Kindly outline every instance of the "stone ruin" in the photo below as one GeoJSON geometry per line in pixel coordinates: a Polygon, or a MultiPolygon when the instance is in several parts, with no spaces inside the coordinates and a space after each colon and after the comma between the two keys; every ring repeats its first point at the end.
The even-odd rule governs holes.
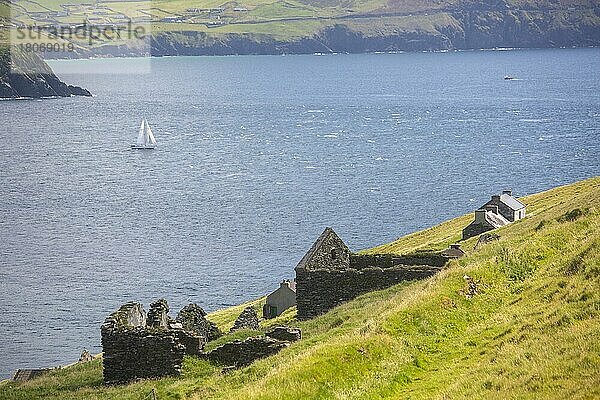
{"type": "Polygon", "coordinates": [[[206,319],[207,314],[198,304],[189,304],[182,309],[177,315],[176,322],[181,324],[184,330],[194,332],[207,338],[207,341],[211,341],[216,339],[222,335],[222,333],[214,323],[206,319]]]}
{"type": "Polygon", "coordinates": [[[81,354],[78,361],[80,363],[84,363],[89,362],[94,360],[94,356],[86,349],[84,349],[81,354]]]}
{"type": "Polygon", "coordinates": [[[251,337],[244,340],[237,340],[225,344],[216,348],[210,352],[200,356],[214,363],[222,365],[227,369],[244,367],[259,359],[273,355],[285,348],[289,346],[290,342],[300,340],[301,336],[301,329],[285,327],[276,327],[262,336],[251,337]]]}
{"type": "MultiPolygon", "coordinates": [[[[222,345],[207,353],[202,351],[206,343],[222,335],[216,325],[205,318],[207,314],[201,307],[195,304],[189,304],[182,309],[174,320],[168,316],[169,308],[167,300],[161,299],[151,304],[147,315],[141,304],[133,302],[126,303],[105,319],[101,329],[103,352],[103,375],[105,384],[122,384],[141,379],[180,375],[184,355],[194,355],[229,368],[237,368],[248,365],[254,361],[276,353],[301,337],[301,332],[298,328],[276,327],[261,336],[251,337],[245,340],[238,340],[222,345]]],[[[231,332],[241,329],[259,330],[258,317],[255,310],[248,307],[239,315],[231,332]]]]}
{"type": "Polygon", "coordinates": [[[265,333],[266,336],[281,341],[292,342],[300,340],[302,336],[300,328],[293,328],[281,326],[278,326],[265,333]]]}
{"type": "Polygon", "coordinates": [[[287,342],[283,342],[266,336],[260,336],[258,337],[251,337],[242,341],[238,340],[230,342],[216,348],[202,357],[210,361],[228,367],[232,367],[239,368],[250,364],[258,359],[267,357],[278,352],[289,345],[287,342]]]}
{"type": "Polygon", "coordinates": [[[180,374],[185,348],[179,341],[172,331],[165,329],[160,329],[147,326],[147,316],[141,304],[132,302],[125,304],[107,318],[101,328],[103,352],[103,378],[105,384],[116,384],[125,383],[142,378],[152,378],[180,374]]]}
{"type": "Polygon", "coordinates": [[[436,273],[444,267],[448,261],[447,257],[435,252],[419,252],[407,255],[369,255],[352,253],[346,245],[330,227],[325,230],[295,268],[296,278],[297,317],[301,320],[309,319],[324,313],[331,309],[364,293],[383,289],[405,281],[426,278],[436,273]]]}
{"type": "Polygon", "coordinates": [[[166,329],[169,328],[169,324],[170,320],[168,316],[169,308],[167,301],[164,299],[160,299],[155,302],[151,304],[147,316],[146,326],[156,328],[162,328],[166,329]]]}
{"type": "Polygon", "coordinates": [[[259,319],[256,311],[251,307],[246,307],[238,317],[235,321],[231,329],[230,328],[230,333],[234,332],[238,330],[246,329],[253,330],[259,330],[260,328],[259,323],[259,319]]]}
{"type": "Polygon", "coordinates": [[[474,250],[477,250],[486,244],[496,241],[500,239],[500,235],[493,233],[485,233],[481,235],[480,235],[476,244],[474,247],[474,250]]]}
{"type": "Polygon", "coordinates": [[[206,315],[203,311],[199,313],[198,306],[188,307],[197,311],[195,315],[183,313],[178,322],[168,316],[169,308],[166,300],[161,299],[151,304],[148,315],[144,310],[142,305],[134,302],[126,303],[105,319],[101,329],[103,352],[103,376],[105,384],[119,384],[126,383],[139,379],[180,375],[184,354],[197,355],[201,353],[208,339],[207,326],[214,336],[216,327],[207,321],[203,325],[199,321],[199,315],[206,315]]]}

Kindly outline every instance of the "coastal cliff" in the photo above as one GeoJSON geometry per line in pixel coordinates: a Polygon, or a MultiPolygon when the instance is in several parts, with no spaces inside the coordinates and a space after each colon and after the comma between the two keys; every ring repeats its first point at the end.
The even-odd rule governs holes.
{"type": "Polygon", "coordinates": [[[0,47],[0,98],[35,98],[52,97],[85,96],[91,96],[91,93],[87,90],[77,86],[68,85],[63,82],[54,74],[52,70],[36,53],[20,51],[17,47],[7,47],[0,47]]]}
{"type": "Polygon", "coordinates": [[[222,34],[191,31],[181,31],[161,32],[154,35],[151,43],[152,55],[200,55],[350,53],[409,51],[432,51],[498,48],[547,48],[600,46],[600,8],[565,12],[537,11],[462,11],[429,15],[421,19],[420,24],[411,26],[409,17],[381,17],[370,19],[339,20],[325,26],[313,34],[282,40],[269,34],[235,33],[222,34]]]}
{"type": "Polygon", "coordinates": [[[501,6],[473,8],[462,5],[452,8],[412,14],[387,12],[373,12],[368,14],[325,18],[321,17],[287,20],[276,26],[258,28],[261,23],[234,23],[201,31],[186,24],[170,24],[168,29],[153,32],[145,54],[137,46],[120,43],[116,45],[107,44],[89,49],[78,48],[74,53],[47,53],[48,58],[72,58],[96,56],[133,56],[146,55],[161,56],[194,55],[294,54],[394,52],[405,51],[438,51],[499,48],[547,48],[600,46],[600,6],[585,6],[569,8],[555,8],[541,7],[525,9],[507,9],[501,6]]]}

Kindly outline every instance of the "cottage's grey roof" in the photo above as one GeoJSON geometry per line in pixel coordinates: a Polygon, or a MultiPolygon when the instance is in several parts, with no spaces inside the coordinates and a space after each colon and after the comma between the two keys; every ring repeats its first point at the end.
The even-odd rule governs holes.
{"type": "Polygon", "coordinates": [[[296,269],[305,268],[306,265],[311,259],[315,253],[320,247],[326,238],[332,233],[337,236],[331,227],[326,227],[326,228],[316,241],[314,243],[298,264],[297,263],[296,269]]]}
{"type": "Polygon", "coordinates": [[[504,194],[500,195],[500,201],[509,207],[513,210],[519,210],[526,207],[525,206],[525,205],[518,200],[512,196],[507,194],[504,194]]]}

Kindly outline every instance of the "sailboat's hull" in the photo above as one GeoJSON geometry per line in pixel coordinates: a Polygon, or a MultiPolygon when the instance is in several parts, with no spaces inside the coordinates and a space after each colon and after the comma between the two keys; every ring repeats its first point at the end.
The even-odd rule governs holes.
{"type": "Polygon", "coordinates": [[[155,146],[153,145],[143,146],[145,145],[131,145],[131,149],[149,150],[151,150],[155,148],[155,146]]]}

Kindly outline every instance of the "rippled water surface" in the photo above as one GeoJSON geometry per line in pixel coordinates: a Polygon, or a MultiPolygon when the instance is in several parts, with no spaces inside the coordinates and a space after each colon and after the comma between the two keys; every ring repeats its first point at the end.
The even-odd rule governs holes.
{"type": "Polygon", "coordinates": [[[105,316],[129,299],[147,303],[162,296],[168,299],[174,312],[190,301],[212,310],[256,298],[276,288],[280,279],[293,276],[293,268],[325,226],[332,226],[354,250],[387,242],[405,234],[473,210],[493,193],[509,186],[520,196],[599,174],[600,167],[600,50],[596,49],[418,54],[306,56],[262,56],[153,59],[150,75],[117,74],[135,67],[141,60],[125,59],[52,62],[52,66],[64,80],[90,89],[96,97],[0,102],[0,363],[0,377],[6,377],[17,367],[42,367],[75,361],[84,347],[99,352],[99,327],[105,316]],[[148,118],[160,146],[154,151],[129,151],[142,117],[148,118]],[[507,73],[520,79],[505,82],[507,73]]]}

